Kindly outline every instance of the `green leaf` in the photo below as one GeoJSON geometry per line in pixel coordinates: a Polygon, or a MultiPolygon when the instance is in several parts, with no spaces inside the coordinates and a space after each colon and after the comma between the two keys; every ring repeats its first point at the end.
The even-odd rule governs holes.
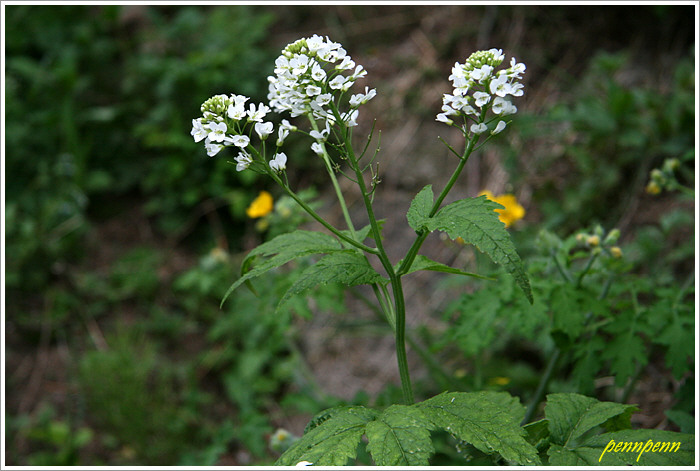
{"type": "Polygon", "coordinates": [[[373,269],[364,255],[352,250],[345,250],[331,253],[312,266],[304,270],[299,277],[283,296],[277,308],[278,311],[293,296],[306,291],[320,284],[338,283],[350,286],[375,283],[375,282],[384,283],[388,281],[373,269]]]}
{"type": "Polygon", "coordinates": [[[366,429],[366,434],[369,441],[367,448],[371,454],[377,466],[427,466],[429,457],[435,452],[430,436],[430,430],[434,428],[433,424],[428,420],[420,410],[413,406],[397,405],[392,405],[373,421],[368,423],[366,429]]]}
{"type": "Polygon", "coordinates": [[[633,405],[629,405],[610,402],[601,402],[593,398],[573,393],[548,394],[545,409],[545,416],[548,420],[550,433],[553,442],[564,447],[574,447],[582,436],[597,426],[601,425],[618,416],[625,414],[629,414],[637,408],[633,405]]]}
{"type": "MultiPolygon", "coordinates": [[[[469,276],[492,281],[495,279],[473,273],[463,271],[432,260],[425,256],[421,255],[417,255],[408,271],[404,274],[408,274],[422,270],[427,270],[462,275],[469,276]]],[[[394,266],[394,270],[398,270],[403,261],[403,259],[394,266]]]]}
{"type": "Polygon", "coordinates": [[[242,276],[231,285],[225,294],[221,302],[221,306],[233,291],[243,283],[272,269],[287,263],[293,259],[312,254],[325,253],[341,250],[343,246],[333,237],[319,232],[298,230],[293,232],[280,235],[267,242],[262,244],[251,250],[244,260],[241,268],[242,276]],[[256,266],[249,270],[252,263],[258,256],[268,256],[273,255],[256,266]]]}
{"type": "Polygon", "coordinates": [[[549,463],[553,466],[616,466],[629,465],[652,466],[694,466],[695,440],[694,435],[667,431],[653,430],[625,430],[603,434],[592,437],[583,444],[575,448],[569,448],[558,445],[553,445],[548,452],[550,458],[549,463]],[[657,449],[653,451],[655,444],[657,449]]]}
{"type": "Polygon", "coordinates": [[[423,229],[425,222],[429,219],[429,215],[434,202],[434,195],[432,191],[432,185],[427,185],[415,196],[410,205],[407,215],[408,222],[411,228],[418,232],[423,229]]]}
{"type": "Polygon", "coordinates": [[[329,417],[310,429],[307,433],[292,445],[277,461],[275,465],[293,466],[302,461],[312,462],[315,466],[343,466],[356,457],[358,445],[365,430],[366,424],[374,419],[377,415],[376,411],[360,406],[334,408],[329,417]]]}
{"type": "MultiPolygon", "coordinates": [[[[424,213],[426,197],[421,195],[427,189],[423,189],[414,200],[415,205],[412,218],[408,222],[426,228],[430,231],[439,230],[445,232],[453,239],[460,237],[466,242],[473,245],[482,252],[487,254],[495,263],[502,264],[513,277],[529,301],[533,302],[529,280],[524,270],[522,262],[503,223],[499,220],[498,215],[494,210],[503,206],[490,200],[485,196],[460,200],[443,207],[434,217],[426,218],[424,213]]],[[[410,209],[414,207],[413,202],[410,209]]]]}
{"type": "Polygon", "coordinates": [[[516,416],[520,415],[514,406],[513,402],[504,400],[503,393],[485,392],[475,392],[473,393],[443,393],[416,405],[435,425],[447,431],[459,439],[469,443],[487,454],[498,452],[504,459],[520,464],[539,464],[537,450],[524,439],[525,431],[520,427],[516,416]]]}

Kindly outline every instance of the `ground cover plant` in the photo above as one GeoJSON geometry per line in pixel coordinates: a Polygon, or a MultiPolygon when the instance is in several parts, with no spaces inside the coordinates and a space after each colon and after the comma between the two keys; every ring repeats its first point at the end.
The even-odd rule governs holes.
{"type": "MultiPolygon", "coordinates": [[[[341,44],[315,34],[288,44],[275,62],[275,75],[269,76],[268,103],[247,103],[251,98],[238,94],[212,96],[201,105],[202,116],[192,120],[191,134],[196,142],[202,141],[210,158],[229,147],[236,150],[235,171],[250,170],[269,177],[330,233],[298,230],[277,236],[250,251],[243,260],[241,274],[223,296],[222,305],[244,282],[254,292],[257,277],[299,258],[320,255],[287,290],[274,311],[284,313],[288,300],[321,284],[370,285],[380,311],[394,334],[403,401],[378,410],[359,405],[336,407],[319,412],[306,427],[303,435],[286,449],[276,464],[338,466],[355,461],[361,442],[376,465],[428,465],[435,451],[430,432],[443,429],[466,446],[494,461],[513,464],[590,465],[600,464],[606,452],[615,450],[615,464],[693,464],[694,435],[650,430],[632,430],[629,418],[635,406],[597,400],[571,392],[548,395],[543,420],[531,421],[554,368],[548,367],[527,412],[518,399],[500,391],[445,392],[416,404],[406,354],[406,307],[401,277],[422,269],[469,277],[484,278],[418,254],[428,234],[438,230],[478,249],[504,268],[529,304],[535,304],[529,278],[506,229],[524,213],[512,196],[495,203],[493,195],[462,199],[442,205],[473,153],[506,129],[517,109],[512,100],[524,94],[522,80],[527,66],[513,58],[501,68],[505,58],[502,49],[477,50],[451,69],[452,93],[443,95],[443,105],[435,120],[459,129],[465,143],[456,149],[444,142],[458,163],[438,197],[428,184],[413,198],[405,218],[417,236],[403,259],[393,264],[386,253],[380,220],[375,217],[373,204],[379,179],[377,155],[379,146],[372,152],[374,126],[360,152],[353,148],[353,134],[360,108],[376,96],[376,90],[365,86],[364,92],[350,94],[356,81],[368,75],[363,66],[355,63],[341,44]],[[286,174],[293,163],[283,151],[284,142],[291,132],[302,132],[310,137],[310,150],[322,159],[344,216],[345,228],[336,228],[306,204],[289,185],[286,174]],[[336,173],[358,185],[369,224],[361,229],[352,221],[336,173]],[[285,116],[307,118],[310,125],[304,131],[284,118],[278,128],[265,119],[272,110],[285,116]],[[367,256],[377,257],[383,270],[374,269],[367,256]],[[656,447],[662,454],[641,456],[656,447]]],[[[546,233],[542,236],[565,283],[543,288],[552,293],[544,310],[553,312],[551,336],[557,344],[549,363],[554,366],[561,351],[579,347],[584,353],[574,351],[576,377],[597,372],[596,358],[609,359],[619,385],[626,385],[646,353],[636,334],[638,309],[631,316],[592,321],[616,337],[603,349],[602,335],[586,326],[601,308],[595,304],[607,297],[611,279],[601,285],[599,294],[583,290],[583,281],[599,257],[621,258],[618,229],[606,233],[598,225],[591,234],[579,233],[576,238],[591,250],[584,268],[571,274],[571,246],[546,233]],[[588,342],[579,338],[584,332],[591,337],[588,342]]],[[[459,308],[467,334],[456,342],[464,349],[476,349],[472,324],[497,314],[502,301],[490,290],[481,290],[480,296],[466,295],[459,308]]],[[[654,332],[663,345],[684,344],[683,352],[669,352],[669,362],[683,371],[686,358],[692,355],[690,338],[676,338],[693,318],[673,307],[674,319],[657,322],[668,335],[654,332]]],[[[681,300],[689,288],[686,283],[676,297],[681,300]]],[[[519,306],[520,316],[537,315],[519,306]]],[[[652,183],[660,179],[657,170],[652,183]]]]}
{"type": "Polygon", "coordinates": [[[6,138],[5,275],[6,402],[4,464],[71,466],[126,465],[421,464],[457,466],[524,465],[693,465],[695,422],[695,92],[692,7],[600,7],[334,6],[8,6],[6,10],[6,138]]]}

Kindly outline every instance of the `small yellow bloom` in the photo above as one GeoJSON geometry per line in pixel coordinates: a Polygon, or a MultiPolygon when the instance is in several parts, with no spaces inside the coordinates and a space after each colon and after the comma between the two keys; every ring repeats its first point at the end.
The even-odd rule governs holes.
{"type": "Polygon", "coordinates": [[[515,196],[511,194],[506,194],[495,196],[489,191],[485,190],[480,193],[480,195],[485,195],[489,199],[504,206],[506,209],[496,209],[495,211],[499,213],[499,220],[504,223],[506,227],[509,227],[519,220],[523,218],[525,214],[525,208],[519,204],[515,196]]]}
{"type": "Polygon", "coordinates": [[[610,251],[613,257],[616,258],[621,258],[622,256],[622,251],[619,246],[614,246],[610,248],[610,251]]]}
{"type": "Polygon", "coordinates": [[[495,385],[504,386],[510,383],[510,378],[506,377],[502,377],[498,376],[500,377],[495,377],[490,380],[490,383],[495,385]]]}
{"type": "Polygon", "coordinates": [[[599,236],[595,235],[592,235],[587,238],[586,242],[589,246],[594,247],[598,246],[600,244],[600,240],[599,236]]]}
{"type": "Polygon", "coordinates": [[[656,195],[660,193],[661,191],[661,187],[654,181],[650,181],[646,187],[646,192],[652,195],[656,195]]]}
{"type": "Polygon", "coordinates": [[[259,195],[251,204],[246,211],[247,216],[251,218],[257,218],[262,217],[270,213],[273,209],[273,199],[270,193],[266,191],[261,191],[259,195]]]}

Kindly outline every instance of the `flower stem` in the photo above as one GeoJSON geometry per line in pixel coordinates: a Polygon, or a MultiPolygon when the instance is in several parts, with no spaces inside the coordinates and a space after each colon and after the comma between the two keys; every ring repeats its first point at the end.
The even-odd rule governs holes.
{"type": "Polygon", "coordinates": [[[414,404],[414,399],[408,366],[405,344],[405,302],[401,279],[396,273],[388,258],[382,242],[381,233],[372,205],[363,176],[352,147],[350,130],[345,127],[345,146],[350,165],[356,176],[358,185],[366,208],[372,232],[378,251],[377,255],[383,267],[389,276],[394,299],[395,343],[399,371],[402,387],[403,396],[405,404],[414,404]]]}
{"type": "MultiPolygon", "coordinates": [[[[325,143],[321,142],[321,146],[323,150],[322,158],[323,158],[327,172],[330,177],[345,219],[347,227],[351,234],[353,239],[356,239],[355,229],[347,207],[346,203],[332,167],[331,165],[330,158],[326,149],[325,143]]],[[[312,116],[308,115],[311,125],[311,126],[315,131],[319,131],[318,125],[312,116]]]]}
{"type": "MultiPolygon", "coordinates": [[[[464,168],[468,159],[472,152],[478,138],[478,136],[474,136],[468,143],[457,167],[451,176],[448,182],[434,203],[429,214],[429,218],[436,214],[445,198],[456,182],[464,168]]],[[[412,245],[397,272],[398,276],[402,276],[408,272],[423,243],[427,237],[429,233],[426,229],[422,229],[418,232],[418,236],[412,245]]]]}
{"type": "Polygon", "coordinates": [[[326,221],[307,204],[278,176],[273,172],[271,172],[271,176],[275,182],[283,188],[287,194],[291,197],[312,217],[339,238],[364,251],[373,254],[378,254],[378,250],[355,240],[355,239],[347,236],[326,221]]]}

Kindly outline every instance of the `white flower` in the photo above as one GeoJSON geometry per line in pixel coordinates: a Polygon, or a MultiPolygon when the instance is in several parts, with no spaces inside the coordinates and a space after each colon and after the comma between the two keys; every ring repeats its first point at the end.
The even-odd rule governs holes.
{"type": "Polygon", "coordinates": [[[509,101],[504,98],[497,96],[494,100],[492,107],[492,111],[496,114],[505,116],[508,115],[517,113],[517,108],[509,101]]]}
{"type": "Polygon", "coordinates": [[[306,461],[300,461],[294,466],[312,466],[313,464],[312,462],[306,461]]]}
{"type": "Polygon", "coordinates": [[[520,79],[522,74],[526,71],[526,65],[523,63],[517,63],[515,58],[513,56],[510,63],[510,69],[509,75],[511,78],[520,79]]]}
{"type": "Polygon", "coordinates": [[[481,83],[490,76],[493,69],[493,67],[489,65],[483,65],[480,69],[476,69],[470,72],[470,78],[481,83]]]}
{"type": "Polygon", "coordinates": [[[210,131],[207,137],[210,141],[215,142],[223,142],[227,128],[226,124],[222,122],[218,123],[214,122],[210,122],[208,125],[210,131]]]}
{"type": "Polygon", "coordinates": [[[247,136],[243,135],[234,135],[229,138],[229,142],[235,146],[239,147],[240,148],[244,148],[249,145],[250,140],[247,136]]]}
{"type": "Polygon", "coordinates": [[[350,111],[341,115],[341,119],[346,123],[346,126],[351,127],[357,126],[358,124],[356,120],[359,114],[359,110],[353,110],[355,111],[350,111]]]}
{"type": "Polygon", "coordinates": [[[511,86],[508,82],[508,76],[505,74],[501,74],[496,78],[491,81],[489,86],[491,93],[496,95],[500,97],[504,97],[511,92],[511,86]]]}
{"type": "Polygon", "coordinates": [[[513,83],[510,88],[509,93],[510,95],[515,96],[522,96],[523,94],[523,85],[520,83],[513,83]]]}
{"type": "Polygon", "coordinates": [[[255,105],[251,103],[249,109],[247,113],[249,117],[248,119],[249,121],[262,122],[263,119],[270,110],[270,108],[265,105],[261,103],[258,106],[257,111],[255,105]]]}
{"type": "Polygon", "coordinates": [[[506,127],[506,123],[503,121],[499,121],[496,127],[491,133],[493,135],[500,133],[506,127]]]}
{"type": "Polygon", "coordinates": [[[330,88],[335,89],[340,89],[344,86],[346,82],[346,78],[342,75],[338,75],[332,79],[329,83],[330,88]]]}
{"type": "Polygon", "coordinates": [[[324,155],[324,150],[322,145],[319,142],[315,142],[311,144],[311,150],[316,154],[320,156],[324,155]]]}
{"type": "Polygon", "coordinates": [[[229,118],[236,120],[240,120],[246,116],[246,111],[243,103],[237,105],[233,104],[230,104],[227,110],[227,115],[228,113],[229,118]]]}
{"type": "Polygon", "coordinates": [[[336,65],[335,69],[340,70],[347,70],[351,69],[355,67],[355,62],[349,57],[351,56],[345,56],[340,64],[336,65]]]}
{"type": "Polygon", "coordinates": [[[475,124],[471,125],[470,129],[472,133],[476,134],[480,134],[486,131],[487,131],[487,127],[485,123],[481,123],[479,124],[475,124]]]}
{"type": "Polygon", "coordinates": [[[315,61],[312,67],[311,75],[312,79],[320,82],[321,81],[325,80],[326,77],[326,73],[324,69],[316,62],[315,61]]]}
{"type": "Polygon", "coordinates": [[[207,152],[208,156],[212,157],[216,155],[222,150],[224,146],[223,145],[214,143],[207,137],[205,141],[205,148],[207,152]]]}
{"type": "Polygon", "coordinates": [[[310,136],[318,141],[325,141],[330,133],[330,126],[328,122],[326,122],[326,125],[324,130],[319,132],[320,131],[313,130],[309,132],[310,136]]]}
{"type": "Polygon", "coordinates": [[[261,140],[265,140],[273,131],[273,123],[269,122],[261,123],[257,122],[254,127],[256,133],[257,133],[261,140]]]}
{"type": "Polygon", "coordinates": [[[306,88],[306,95],[312,97],[310,96],[315,96],[320,94],[322,90],[321,88],[315,85],[308,85],[306,88]]]}
{"type": "Polygon", "coordinates": [[[481,108],[489,102],[491,97],[488,93],[482,92],[474,92],[475,105],[480,108],[481,108]]]}
{"type": "Polygon", "coordinates": [[[270,168],[274,171],[278,172],[278,173],[286,169],[286,164],[287,158],[286,154],[282,153],[277,153],[274,157],[269,163],[270,168]]]}
{"type": "Polygon", "coordinates": [[[376,95],[376,89],[369,90],[368,87],[365,87],[365,93],[356,94],[352,95],[349,101],[349,104],[354,107],[367,103],[370,100],[376,95]]]}
{"type": "Polygon", "coordinates": [[[234,159],[237,163],[236,170],[240,172],[241,171],[247,169],[250,164],[251,162],[252,164],[252,159],[249,155],[244,152],[239,152],[238,156],[234,159]]]}
{"type": "Polygon", "coordinates": [[[449,125],[451,125],[455,122],[452,119],[448,118],[446,113],[441,113],[437,115],[436,120],[437,121],[445,123],[449,125]]]}
{"type": "Polygon", "coordinates": [[[199,142],[207,137],[209,131],[202,125],[201,118],[197,119],[192,119],[192,127],[191,134],[193,137],[195,142],[199,142]]]}

